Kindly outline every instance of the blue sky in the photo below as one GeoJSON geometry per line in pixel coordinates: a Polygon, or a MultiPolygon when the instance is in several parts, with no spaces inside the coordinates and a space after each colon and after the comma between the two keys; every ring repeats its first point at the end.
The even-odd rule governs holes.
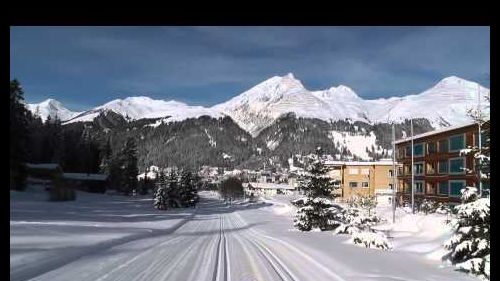
{"type": "Polygon", "coordinates": [[[490,59],[490,27],[10,27],[10,79],[18,78],[24,87],[26,100],[31,103],[43,101],[47,98],[55,98],[71,109],[80,110],[99,105],[114,99],[130,96],[145,95],[158,99],[175,99],[189,104],[210,106],[226,100],[275,75],[284,75],[291,72],[310,90],[324,89],[342,84],[353,88],[359,96],[369,99],[418,93],[430,87],[443,78],[452,75],[475,81],[489,87],[490,59]]]}

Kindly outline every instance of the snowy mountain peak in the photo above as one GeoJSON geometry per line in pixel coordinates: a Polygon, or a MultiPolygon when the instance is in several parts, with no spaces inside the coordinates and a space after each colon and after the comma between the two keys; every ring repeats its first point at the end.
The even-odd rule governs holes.
{"type": "Polygon", "coordinates": [[[441,86],[450,85],[462,84],[471,83],[475,83],[456,76],[450,76],[443,79],[439,82],[436,84],[441,86]]]}
{"type": "Polygon", "coordinates": [[[57,105],[61,105],[61,104],[58,100],[50,98],[48,99],[47,99],[40,103],[41,104],[48,104],[57,105]]]}
{"type": "Polygon", "coordinates": [[[342,85],[340,85],[336,87],[332,87],[326,90],[320,91],[311,92],[314,96],[328,103],[330,103],[335,102],[340,100],[345,101],[347,100],[355,102],[362,99],[349,87],[342,85]]]}
{"type": "Polygon", "coordinates": [[[340,85],[336,87],[332,87],[325,91],[324,90],[325,96],[325,98],[329,97],[330,98],[344,98],[360,99],[358,95],[349,87],[344,85],[340,85]]]}
{"type": "Polygon", "coordinates": [[[284,97],[299,92],[307,91],[301,82],[302,81],[297,80],[291,72],[284,76],[275,76],[264,81],[224,103],[214,106],[214,108],[223,111],[228,108],[234,108],[248,105],[251,103],[272,103],[280,100],[284,97]]]}
{"type": "Polygon", "coordinates": [[[58,101],[54,99],[50,98],[36,104],[27,104],[27,108],[34,114],[40,117],[44,122],[49,116],[53,119],[57,117],[62,121],[70,119],[79,114],[79,112],[74,112],[66,108],[58,101]]]}
{"type": "Polygon", "coordinates": [[[461,89],[459,90],[468,89],[476,89],[476,92],[480,87],[482,92],[483,91],[487,89],[483,87],[479,84],[475,82],[471,81],[455,76],[451,76],[445,78],[441,80],[432,88],[430,89],[435,89],[439,91],[443,89],[461,89]]]}

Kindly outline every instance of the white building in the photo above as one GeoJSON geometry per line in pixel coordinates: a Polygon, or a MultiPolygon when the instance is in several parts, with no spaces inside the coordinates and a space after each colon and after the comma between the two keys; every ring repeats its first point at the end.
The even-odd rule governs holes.
{"type": "Polygon", "coordinates": [[[243,183],[244,191],[247,197],[252,195],[257,196],[273,196],[278,194],[282,194],[289,195],[293,194],[296,189],[294,186],[287,184],[281,184],[261,182],[252,182],[248,183],[243,183]]]}

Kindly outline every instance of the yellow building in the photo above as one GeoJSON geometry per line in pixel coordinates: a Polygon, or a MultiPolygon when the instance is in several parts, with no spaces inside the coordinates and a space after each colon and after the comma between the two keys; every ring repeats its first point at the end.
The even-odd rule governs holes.
{"type": "Polygon", "coordinates": [[[335,192],[338,195],[344,199],[348,199],[354,197],[361,197],[374,196],[380,193],[387,193],[386,190],[393,190],[393,179],[392,175],[393,171],[393,164],[391,160],[387,161],[363,162],[326,161],[325,165],[330,168],[328,175],[334,179],[341,181],[341,189],[335,192]]]}

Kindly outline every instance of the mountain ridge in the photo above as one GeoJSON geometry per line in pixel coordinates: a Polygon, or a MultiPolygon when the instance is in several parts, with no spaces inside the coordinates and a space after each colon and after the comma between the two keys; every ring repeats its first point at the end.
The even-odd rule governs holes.
{"type": "MultiPolygon", "coordinates": [[[[436,84],[420,93],[396,97],[372,99],[362,99],[349,86],[341,85],[324,90],[310,91],[292,73],[282,76],[274,76],[262,82],[224,102],[210,107],[193,106],[177,101],[156,100],[146,96],[128,97],[124,99],[116,99],[104,104],[82,112],[74,112],[66,108],[58,100],[50,99],[38,104],[28,104],[28,109],[39,114],[45,120],[49,115],[53,118],[57,114],[60,119],[66,123],[91,121],[104,111],[110,110],[132,120],[147,118],[164,118],[168,116],[168,121],[178,121],[207,115],[215,118],[225,116],[229,116],[243,129],[255,137],[264,129],[268,127],[282,115],[292,112],[299,117],[320,119],[325,121],[340,120],[362,121],[372,124],[386,122],[401,122],[409,118],[427,118],[434,127],[444,127],[450,125],[457,125],[470,121],[466,114],[467,109],[477,106],[477,91],[483,96],[489,96],[489,90],[475,82],[469,81],[456,76],[450,76],[442,79],[436,84]]],[[[484,110],[489,110],[489,102],[482,102],[484,110]]]]}

